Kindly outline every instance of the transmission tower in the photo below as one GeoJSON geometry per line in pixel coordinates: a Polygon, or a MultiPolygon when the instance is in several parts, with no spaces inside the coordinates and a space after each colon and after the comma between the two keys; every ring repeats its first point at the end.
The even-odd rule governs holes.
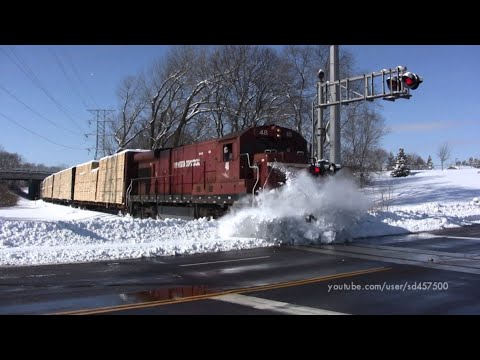
{"type": "Polygon", "coordinates": [[[95,117],[94,121],[96,121],[96,138],[95,155],[95,159],[102,157],[107,155],[106,127],[106,123],[111,120],[107,120],[107,116],[116,110],[100,109],[88,109],[88,111],[92,113],[95,117]]]}

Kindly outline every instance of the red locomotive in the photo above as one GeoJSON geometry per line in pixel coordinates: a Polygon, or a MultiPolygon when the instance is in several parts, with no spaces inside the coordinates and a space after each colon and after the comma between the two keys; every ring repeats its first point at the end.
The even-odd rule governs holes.
{"type": "Polygon", "coordinates": [[[42,189],[43,199],[48,200],[100,207],[117,208],[139,216],[155,216],[159,214],[190,217],[219,216],[231,205],[242,197],[254,195],[259,188],[277,188],[286,182],[284,167],[293,167],[309,169],[313,175],[325,175],[328,164],[311,165],[307,150],[307,141],[298,132],[276,125],[268,125],[255,127],[227,135],[222,138],[174,148],[167,148],[148,151],[136,151],[130,150],[62,171],[45,180],[42,189]],[[55,198],[55,186],[72,190],[62,197],[55,198]]]}
{"type": "Polygon", "coordinates": [[[131,185],[127,195],[130,209],[134,214],[140,212],[150,215],[157,213],[198,217],[211,215],[216,216],[224,212],[226,208],[242,197],[254,193],[260,188],[275,188],[285,182],[285,176],[275,165],[308,167],[307,143],[303,137],[295,131],[274,125],[256,127],[230,134],[222,138],[171,149],[164,149],[143,153],[134,154],[133,163],[138,169],[138,177],[131,180],[131,185]]]}

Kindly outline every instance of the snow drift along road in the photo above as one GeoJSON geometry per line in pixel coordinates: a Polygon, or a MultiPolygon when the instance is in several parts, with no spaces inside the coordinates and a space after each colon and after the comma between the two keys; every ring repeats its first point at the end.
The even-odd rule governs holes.
{"type": "Polygon", "coordinates": [[[377,177],[371,187],[362,192],[356,189],[352,182],[338,173],[336,177],[317,180],[301,176],[286,184],[280,191],[262,193],[257,200],[257,208],[237,209],[231,214],[219,220],[202,219],[190,221],[176,219],[154,220],[115,216],[46,203],[23,200],[14,208],[0,208],[0,266],[11,265],[26,265],[91,261],[233,250],[276,245],[280,243],[298,244],[347,240],[358,237],[422,231],[480,223],[480,205],[472,200],[480,195],[480,175],[476,169],[419,171],[406,178],[392,178],[385,174],[377,177]],[[316,219],[311,223],[305,223],[305,214],[313,214],[316,219]]]}

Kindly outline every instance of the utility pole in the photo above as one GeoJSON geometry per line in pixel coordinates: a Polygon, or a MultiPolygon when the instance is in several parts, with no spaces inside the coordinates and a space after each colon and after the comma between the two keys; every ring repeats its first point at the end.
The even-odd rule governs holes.
{"type": "MultiPolygon", "coordinates": [[[[317,134],[318,138],[317,145],[317,154],[318,158],[317,161],[322,160],[324,157],[323,149],[324,147],[325,133],[325,129],[323,119],[324,111],[323,107],[318,107],[317,118],[317,134]]],[[[323,88],[322,84],[325,78],[325,74],[323,70],[319,70],[318,75],[319,79],[319,83],[317,85],[317,91],[318,91],[317,95],[318,99],[319,99],[323,99],[324,94],[323,93],[323,88]]],[[[320,104],[321,100],[319,100],[320,104]]]]}
{"type": "Polygon", "coordinates": [[[110,113],[114,112],[116,110],[100,109],[88,109],[89,112],[96,115],[96,139],[95,154],[94,159],[98,159],[100,154],[101,157],[108,155],[106,153],[107,142],[106,139],[106,122],[108,122],[107,117],[110,113]]]}
{"type": "MultiPolygon", "coordinates": [[[[331,144],[330,159],[330,163],[341,164],[341,158],[340,127],[340,103],[332,106],[330,113],[330,140],[331,144]]],[[[329,75],[331,83],[335,83],[339,78],[339,45],[331,45],[330,50],[330,70],[329,75]]],[[[339,102],[340,96],[340,89],[338,84],[331,87],[331,97],[333,102],[339,102]]]]}

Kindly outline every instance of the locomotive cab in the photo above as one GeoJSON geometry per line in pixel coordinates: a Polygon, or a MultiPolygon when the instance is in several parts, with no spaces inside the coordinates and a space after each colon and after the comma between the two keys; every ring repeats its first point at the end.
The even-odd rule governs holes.
{"type": "Polygon", "coordinates": [[[277,188],[285,183],[287,174],[289,168],[301,168],[306,169],[309,165],[307,153],[307,144],[304,138],[295,131],[275,125],[269,125],[253,128],[251,134],[255,138],[248,142],[243,143],[245,152],[253,153],[253,162],[258,168],[258,181],[255,190],[269,188],[277,188]],[[249,145],[254,143],[254,148],[249,145]]]}

